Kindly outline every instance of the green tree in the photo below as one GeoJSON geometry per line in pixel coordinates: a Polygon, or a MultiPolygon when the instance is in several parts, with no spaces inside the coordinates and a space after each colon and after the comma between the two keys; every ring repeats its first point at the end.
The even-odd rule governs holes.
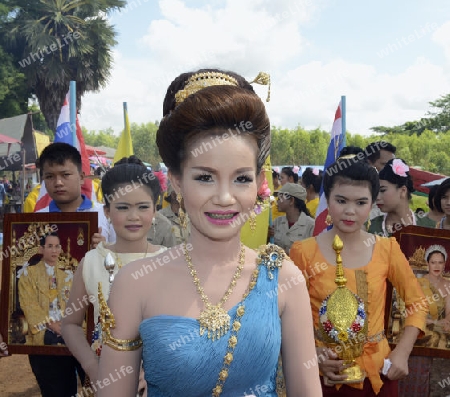
{"type": "Polygon", "coordinates": [[[7,20],[9,13],[11,9],[4,4],[0,4],[0,118],[12,117],[21,114],[26,113],[28,104],[27,97],[27,89],[25,76],[19,69],[15,63],[12,55],[8,54],[4,47],[5,45],[5,38],[1,28],[7,20]]]}
{"type": "Polygon", "coordinates": [[[143,161],[151,164],[155,169],[158,162],[162,162],[156,143],[156,134],[158,127],[154,122],[149,122],[145,124],[143,123],[139,125],[136,123],[132,123],[130,127],[131,134],[133,145],[135,155],[143,161]]]}
{"type": "Polygon", "coordinates": [[[49,128],[54,131],[64,98],[69,88],[69,81],[74,80],[77,84],[77,107],[81,109],[81,97],[85,92],[98,90],[105,85],[110,74],[112,60],[111,49],[116,43],[114,29],[103,16],[108,13],[125,5],[125,0],[41,0],[37,1],[21,0],[3,0],[13,7],[10,20],[3,26],[9,40],[9,49],[16,57],[27,79],[28,86],[36,96],[49,128]]]}
{"type": "Polygon", "coordinates": [[[46,123],[45,119],[36,102],[33,102],[28,108],[28,113],[32,114],[32,118],[33,128],[36,130],[44,133],[50,136],[50,140],[53,141],[54,137],[54,133],[48,127],[46,123]]]}
{"type": "Polygon", "coordinates": [[[116,148],[119,140],[119,137],[114,134],[114,130],[111,127],[105,130],[95,131],[89,131],[84,127],[82,127],[83,136],[86,144],[95,147],[104,146],[112,148],[116,148]]]}
{"type": "Polygon", "coordinates": [[[429,129],[433,129],[435,131],[448,131],[450,128],[450,94],[441,96],[439,99],[428,103],[436,110],[430,110],[427,114],[430,118],[430,123],[428,127],[429,129]]]}

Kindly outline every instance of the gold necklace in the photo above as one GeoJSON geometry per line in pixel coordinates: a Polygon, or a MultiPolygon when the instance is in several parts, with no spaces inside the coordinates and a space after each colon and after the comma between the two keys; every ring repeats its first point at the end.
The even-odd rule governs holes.
{"type": "Polygon", "coordinates": [[[228,288],[224,295],[217,305],[212,305],[206,295],[198,277],[187,249],[186,242],[183,245],[185,259],[198,292],[206,308],[200,313],[199,321],[200,325],[200,335],[203,335],[205,331],[207,331],[208,338],[212,339],[213,341],[223,336],[230,328],[230,315],[222,308],[223,304],[227,301],[234,289],[240,276],[245,263],[245,247],[241,244],[239,259],[239,264],[236,270],[228,288]]]}
{"type": "Polygon", "coordinates": [[[223,391],[224,386],[229,374],[229,368],[234,358],[234,352],[238,342],[238,332],[241,327],[241,322],[242,318],[245,313],[245,306],[244,301],[255,286],[256,285],[259,273],[259,268],[258,265],[252,274],[250,282],[236,311],[235,319],[234,319],[228,342],[226,354],[225,354],[221,371],[219,373],[216,385],[212,391],[212,397],[219,397],[223,391]]]}

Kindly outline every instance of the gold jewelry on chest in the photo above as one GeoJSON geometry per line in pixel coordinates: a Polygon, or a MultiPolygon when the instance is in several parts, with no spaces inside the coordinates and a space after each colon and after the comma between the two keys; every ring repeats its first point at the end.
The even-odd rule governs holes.
{"type": "MultiPolygon", "coordinates": [[[[116,263],[119,270],[123,267],[123,263],[117,252],[109,251],[106,254],[104,261],[104,266],[107,271],[108,271],[109,275],[109,282],[110,284],[114,281],[115,273],[116,263]],[[114,259],[113,257],[114,254],[114,259]]],[[[143,259],[147,256],[149,245],[149,243],[147,243],[146,250],[143,257],[141,258],[143,259]]]]}
{"type": "Polygon", "coordinates": [[[200,326],[200,335],[203,335],[207,330],[207,336],[214,341],[215,340],[220,338],[227,333],[230,328],[230,317],[223,307],[223,306],[232,293],[241,275],[242,270],[245,264],[245,247],[241,244],[239,259],[239,265],[238,265],[228,288],[219,303],[215,305],[211,304],[201,285],[187,248],[186,243],[184,243],[183,246],[185,259],[196,287],[201,299],[205,306],[204,310],[200,314],[199,320],[200,326]]]}

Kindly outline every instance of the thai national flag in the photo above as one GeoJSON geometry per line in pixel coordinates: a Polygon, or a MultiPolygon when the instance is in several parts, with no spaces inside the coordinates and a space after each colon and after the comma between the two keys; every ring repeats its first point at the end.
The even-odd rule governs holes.
{"type": "MultiPolygon", "coordinates": [[[[67,143],[77,148],[81,154],[82,160],[82,170],[86,175],[90,175],[90,163],[78,117],[76,119],[76,135],[75,140],[72,133],[70,123],[69,92],[65,98],[57,124],[54,142],[60,142],[67,143]]],[[[42,182],[39,194],[34,211],[37,211],[49,205],[51,199],[45,188],[45,183],[42,182]]],[[[92,180],[85,178],[84,183],[82,186],[82,193],[92,200],[96,200],[95,194],[92,194],[93,190],[92,180]]]]}
{"type": "Polygon", "coordinates": [[[60,115],[58,119],[56,132],[54,142],[60,142],[67,143],[77,148],[81,154],[82,160],[82,169],[85,174],[88,175],[90,174],[90,166],[89,157],[86,148],[85,144],[84,139],[77,115],[76,120],[76,137],[73,136],[70,124],[69,92],[66,96],[63,106],[62,106],[60,115]]]}
{"type": "MultiPolygon", "coordinates": [[[[343,97],[337,108],[331,133],[330,143],[329,145],[324,167],[324,173],[326,172],[327,168],[337,160],[340,152],[345,145],[345,114],[343,111],[343,102],[345,102],[345,97],[343,97]]],[[[327,204],[322,185],[320,192],[319,204],[316,215],[313,235],[316,236],[327,228],[325,221],[328,214],[327,204]]]]}

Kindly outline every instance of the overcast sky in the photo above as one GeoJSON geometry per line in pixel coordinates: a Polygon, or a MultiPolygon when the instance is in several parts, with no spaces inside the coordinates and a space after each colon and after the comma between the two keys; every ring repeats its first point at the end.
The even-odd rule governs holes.
{"type": "MultiPolygon", "coordinates": [[[[125,9],[109,16],[116,28],[118,44],[114,49],[114,65],[109,83],[100,93],[85,95],[81,111],[83,124],[89,131],[112,127],[118,134],[123,127],[122,102],[127,101],[130,122],[144,123],[161,119],[163,98],[168,85],[181,72],[207,67],[215,67],[236,71],[251,81],[261,70],[270,73],[272,82],[271,100],[266,106],[272,125],[290,128],[300,125],[307,129],[321,128],[329,132],[341,95],[347,96],[347,130],[354,134],[371,134],[370,127],[377,125],[396,125],[423,117],[430,108],[428,103],[450,92],[450,4],[449,0],[407,1],[379,0],[371,3],[352,0],[219,0],[208,1],[186,0],[131,0],[125,9]]],[[[256,90],[264,100],[268,89],[258,85],[256,90]]]]}

